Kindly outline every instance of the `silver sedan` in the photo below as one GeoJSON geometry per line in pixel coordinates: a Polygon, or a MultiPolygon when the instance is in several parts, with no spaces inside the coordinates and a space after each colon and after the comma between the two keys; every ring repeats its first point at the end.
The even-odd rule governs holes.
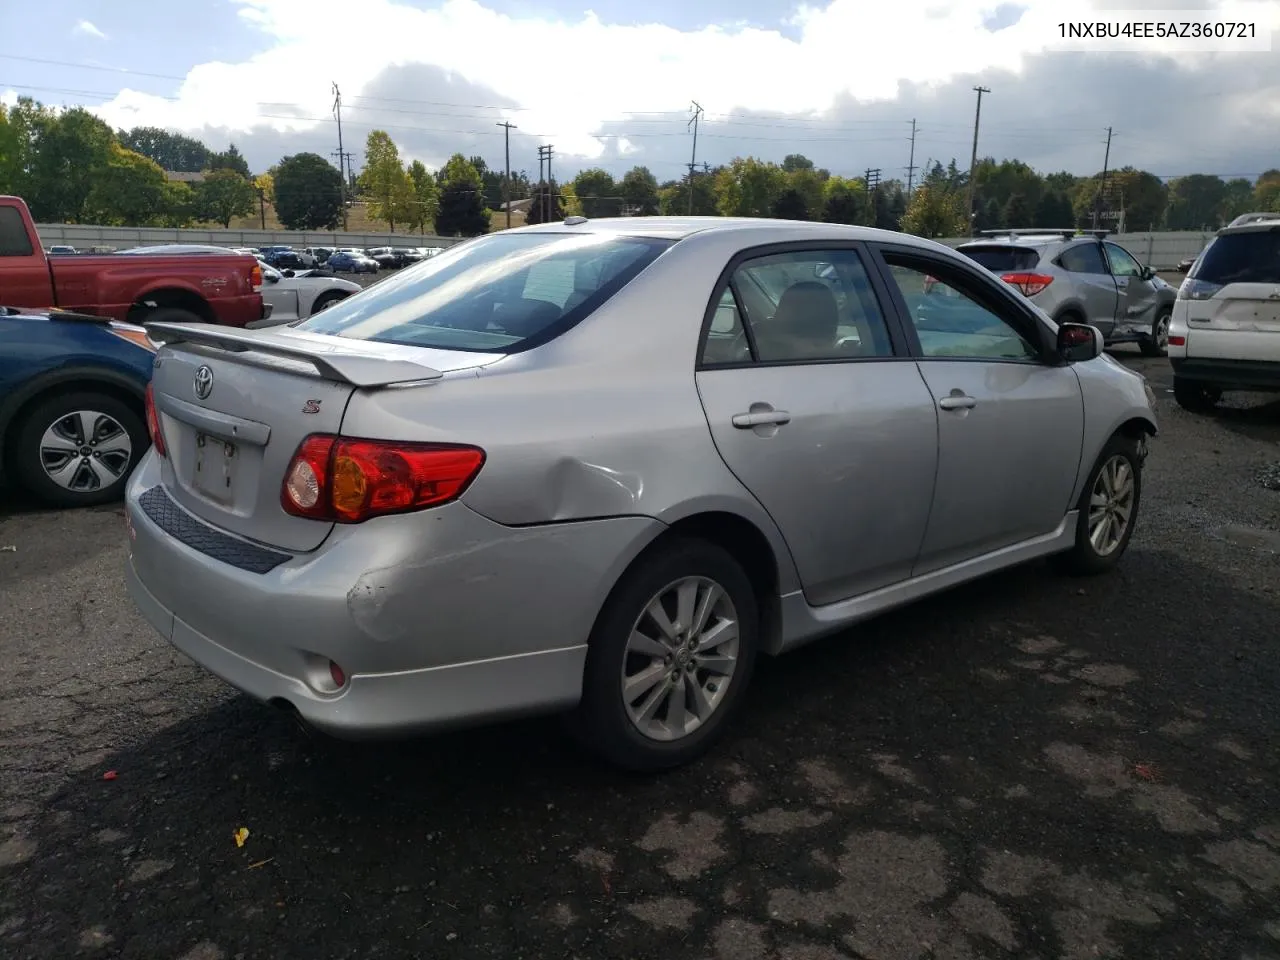
{"type": "Polygon", "coordinates": [[[889,609],[1002,568],[1045,557],[1074,574],[1104,573],[1119,563],[1137,523],[1147,440],[1157,427],[1146,382],[1105,355],[1095,327],[1055,323],[1016,291],[947,246],[897,233],[826,224],[708,218],[570,219],[463,242],[293,327],[248,331],[204,325],[152,325],[159,349],[147,408],[153,446],[131,478],[127,494],[129,590],[144,615],[176,647],[250,696],[293,710],[305,723],[345,738],[394,736],[524,714],[563,711],[576,734],[617,765],[652,770],[688,762],[721,737],[740,705],[759,654],[780,654],[889,609]]]}

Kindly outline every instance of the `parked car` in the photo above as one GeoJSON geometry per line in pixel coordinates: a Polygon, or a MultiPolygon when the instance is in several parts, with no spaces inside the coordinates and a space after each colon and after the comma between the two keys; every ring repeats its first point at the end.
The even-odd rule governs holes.
{"type": "Polygon", "coordinates": [[[956,248],[1019,290],[1056,321],[1086,323],[1101,329],[1108,345],[1130,342],[1137,343],[1145,356],[1167,355],[1169,323],[1177,291],[1120,245],[1093,235],[1082,235],[1067,229],[1061,231],[1039,230],[985,231],[986,239],[964,243],[956,248]]]}
{"type": "Polygon", "coordinates": [[[1170,328],[1169,355],[1174,374],[1175,401],[1188,410],[1202,412],[1212,407],[1229,390],[1280,391],[1280,213],[1244,215],[1220,230],[1198,258],[1179,289],[1170,328]]]}
{"type": "Polygon", "coordinates": [[[308,724],[347,738],[386,736],[539,711],[569,711],[573,730],[610,761],[639,770],[672,767],[710,748],[739,708],[758,653],[783,653],[888,609],[1005,567],[1047,556],[1074,573],[1102,573],[1120,562],[1138,517],[1147,439],[1158,428],[1145,380],[1105,354],[1097,328],[1053,321],[1011,287],[948,247],[905,234],[837,225],[751,219],[645,217],[537,225],[473,239],[292,327],[247,331],[164,324],[149,407],[154,446],[129,482],[127,583],[139,610],[178,649],[253,697],[293,709],[308,724]],[[921,333],[907,294],[928,275],[990,313],[979,333],[921,333]]]}
{"type": "Polygon", "coordinates": [[[415,248],[400,248],[385,247],[368,250],[368,256],[377,262],[381,269],[400,269],[413,263],[420,262],[423,258],[415,248]]]}
{"type": "Polygon", "coordinates": [[[0,474],[50,506],[89,506],[121,498],[127,477],[149,445],[143,397],[150,378],[155,349],[144,328],[93,315],[58,312],[33,313],[0,307],[0,474]]]}
{"type": "Polygon", "coordinates": [[[47,252],[52,255],[74,255],[78,252],[74,246],[64,245],[53,245],[48,248],[47,252]]]}
{"type": "Polygon", "coordinates": [[[315,268],[318,264],[316,258],[308,253],[291,250],[274,250],[262,258],[265,262],[279,270],[305,270],[315,268]]]}
{"type": "Polygon", "coordinates": [[[272,306],[270,320],[263,322],[262,326],[290,323],[302,317],[308,317],[362,290],[360,284],[334,276],[312,276],[309,270],[296,274],[291,271],[282,272],[264,263],[263,268],[264,285],[262,291],[264,299],[272,306]]]}
{"type": "Polygon", "coordinates": [[[157,320],[199,321],[239,326],[264,318],[263,300],[255,288],[261,284],[258,263],[251,257],[230,255],[225,251],[218,255],[154,256],[126,266],[117,254],[52,257],[45,254],[26,204],[18,197],[0,196],[0,304],[35,310],[57,308],[100,315],[135,324],[157,320]]]}
{"type": "Polygon", "coordinates": [[[332,254],[334,252],[332,248],[320,247],[307,247],[304,252],[309,255],[315,258],[317,265],[323,265],[332,254]]]}
{"type": "Polygon", "coordinates": [[[379,263],[358,251],[348,250],[339,250],[330,256],[325,265],[329,269],[335,272],[368,273],[377,273],[379,269],[379,263]]]}

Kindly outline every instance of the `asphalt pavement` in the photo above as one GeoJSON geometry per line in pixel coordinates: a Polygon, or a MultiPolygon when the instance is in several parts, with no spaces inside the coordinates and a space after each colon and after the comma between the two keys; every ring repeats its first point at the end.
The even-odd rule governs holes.
{"type": "Polygon", "coordinates": [[[1065,580],[1038,563],[967,586],[759,667],[741,723],[711,758],[657,779],[621,775],[578,753],[551,719],[398,744],[347,745],[305,736],[284,717],[230,691],[161,642],[133,611],[122,586],[124,527],[119,508],[47,514],[1,494],[0,523],[0,956],[7,958],[514,958],[757,960],[1169,957],[1280,959],[1280,492],[1267,487],[1280,462],[1280,401],[1243,397],[1210,416],[1192,416],[1173,406],[1167,362],[1119,354],[1154,380],[1163,430],[1149,457],[1137,534],[1120,569],[1102,578],[1065,580]]]}

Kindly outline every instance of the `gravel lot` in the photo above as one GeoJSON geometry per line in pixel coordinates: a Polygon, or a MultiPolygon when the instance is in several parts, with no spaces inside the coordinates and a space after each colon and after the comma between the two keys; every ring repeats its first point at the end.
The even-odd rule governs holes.
{"type": "Polygon", "coordinates": [[[533,957],[788,960],[1015,957],[1280,958],[1280,495],[1260,480],[1280,459],[1280,402],[1245,397],[1210,417],[1190,417],[1172,404],[1168,363],[1119,354],[1154,380],[1163,430],[1149,457],[1139,528],[1121,570],[1097,580],[1061,580],[1040,563],[969,586],[761,667],[738,730],[712,758],[658,780],[620,776],[578,755],[549,720],[404,744],[352,746],[305,738],[284,717],[235,695],[160,642],[134,613],[122,587],[123,527],[119,508],[52,514],[10,505],[0,517],[0,957],[184,958],[533,957]]]}

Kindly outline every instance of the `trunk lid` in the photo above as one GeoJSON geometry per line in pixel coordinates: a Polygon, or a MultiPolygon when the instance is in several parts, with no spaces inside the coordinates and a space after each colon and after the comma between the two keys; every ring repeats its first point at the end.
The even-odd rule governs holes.
{"type": "Polygon", "coordinates": [[[427,385],[454,371],[477,367],[501,359],[501,355],[425,349],[315,334],[289,328],[243,330],[208,324],[151,324],[147,331],[160,346],[152,378],[154,400],[168,453],[162,473],[165,490],[185,509],[215,526],[247,538],[285,550],[305,552],[319,547],[334,524],[285,513],[280,500],[285,473],[302,439],[314,433],[340,434],[348,399],[358,390],[376,390],[394,385],[427,385]]]}

